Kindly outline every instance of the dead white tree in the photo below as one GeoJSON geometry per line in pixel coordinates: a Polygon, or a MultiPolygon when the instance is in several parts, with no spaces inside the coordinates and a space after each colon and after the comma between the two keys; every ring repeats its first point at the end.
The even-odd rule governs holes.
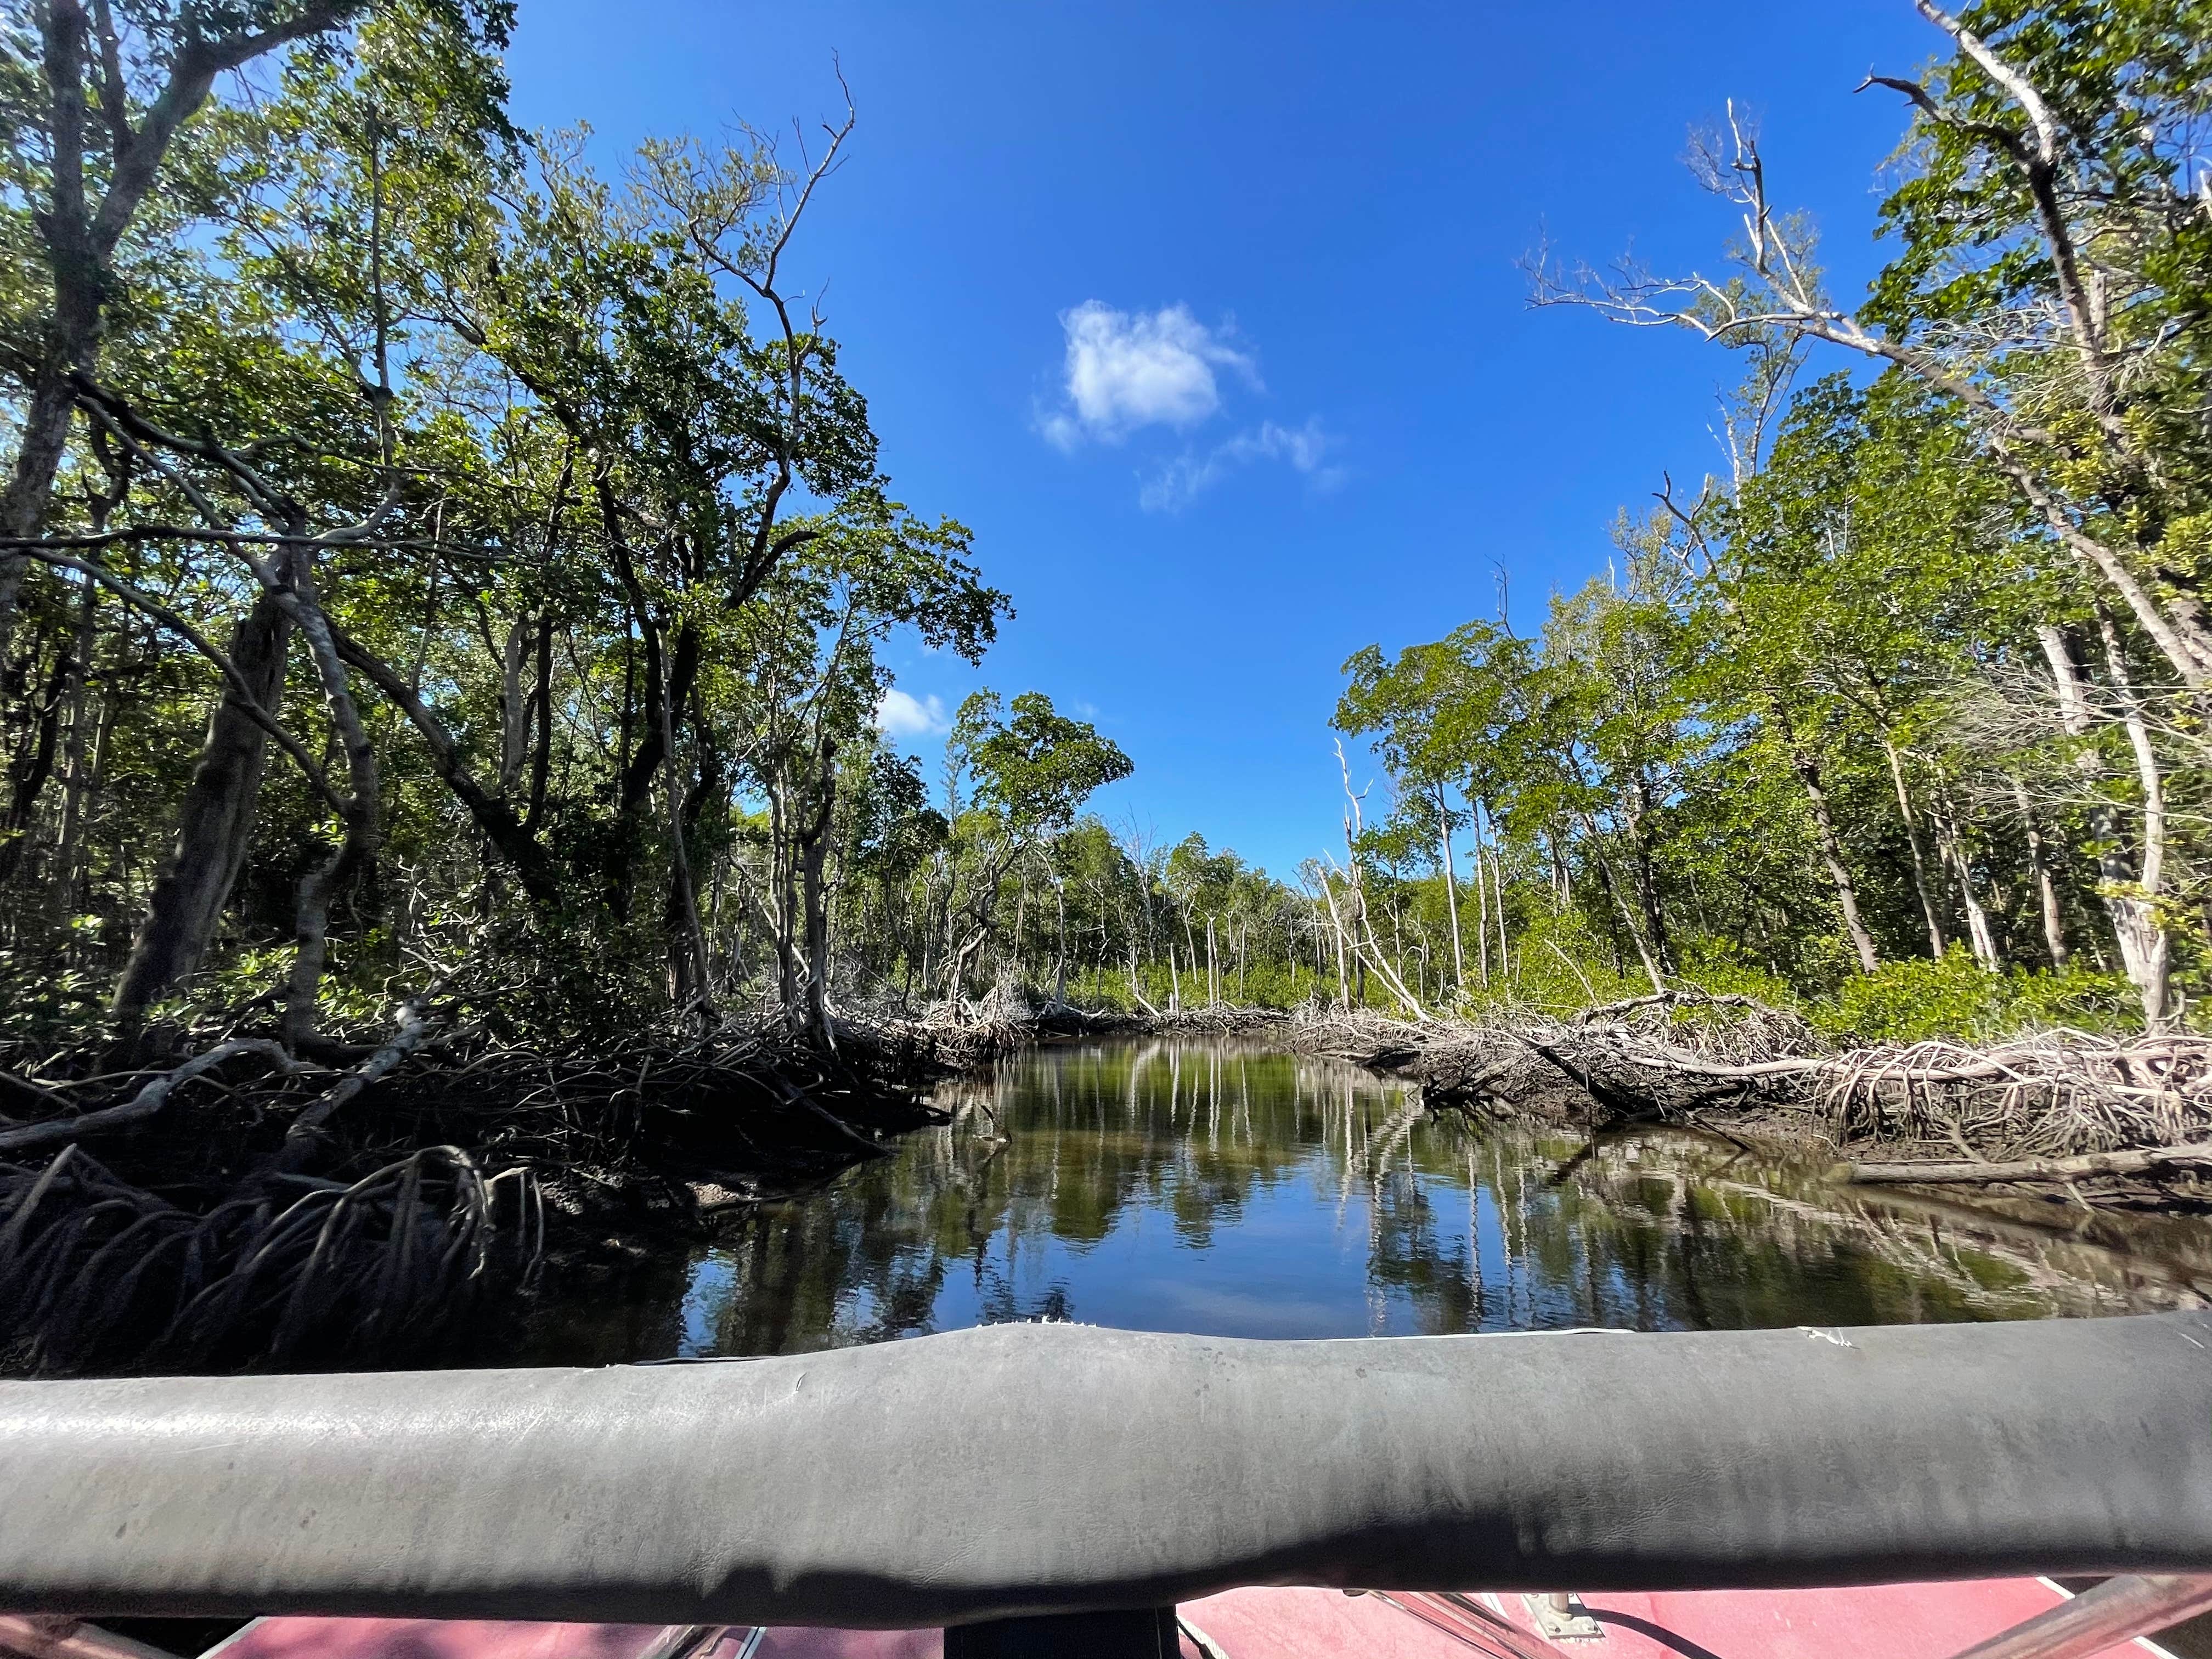
{"type": "MultiPolygon", "coordinates": [[[[1583,264],[1563,268],[1541,250],[1528,263],[1534,304],[1583,304],[1625,325],[1686,327],[1711,341],[1736,343],[1771,334],[1825,341],[1900,369],[1972,413],[1995,462],[2055,538],[2113,593],[2198,700],[2212,699],[2212,619],[2193,593],[2174,591],[2148,550],[2116,540],[2095,498],[2077,498],[2064,476],[2100,459],[2089,471],[2154,479],[2158,468],[2124,411],[2124,387],[2149,374],[2149,360],[2186,350],[2171,330],[2128,331],[2124,288],[2148,289],[2149,278],[2116,272],[2086,254],[2109,204],[2094,183],[2099,158],[2081,155],[2041,92],[1966,24],[1927,0],[1915,5],[2014,106],[2020,125],[1970,120],[1919,82],[1873,76],[1865,82],[1903,94],[1929,127],[1964,133],[1989,161],[2020,180],[2033,204],[2033,236],[2052,273],[2053,295],[1976,321],[1901,333],[1875,325],[1834,303],[1821,289],[1809,225],[1774,210],[1756,134],[1731,102],[1724,132],[1694,137],[1689,163],[1701,184],[1738,210],[1742,236],[1729,274],[1662,276],[1629,258],[1602,272],[1583,264]],[[2087,417],[2089,437],[2068,430],[2068,406],[2087,417]]],[[[2185,211],[2191,183],[2184,168],[2172,179],[2143,188],[2171,189],[2185,211]]]]}

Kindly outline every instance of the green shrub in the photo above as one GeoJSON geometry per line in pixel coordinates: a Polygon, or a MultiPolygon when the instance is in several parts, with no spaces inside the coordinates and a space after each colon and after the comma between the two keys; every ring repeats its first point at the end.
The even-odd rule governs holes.
{"type": "Polygon", "coordinates": [[[2101,1030],[2124,1024],[2130,1000],[2126,984],[2115,976],[2087,971],[1993,973],[1979,965],[1963,948],[1955,947],[1941,959],[1915,958],[1887,962],[1873,973],[1853,975],[1808,1011],[1816,1028],[1842,1042],[1863,1043],[1908,1042],[1938,1037],[1980,1042],[1999,1038],[2027,1028],[2059,1025],[2101,1030]]]}

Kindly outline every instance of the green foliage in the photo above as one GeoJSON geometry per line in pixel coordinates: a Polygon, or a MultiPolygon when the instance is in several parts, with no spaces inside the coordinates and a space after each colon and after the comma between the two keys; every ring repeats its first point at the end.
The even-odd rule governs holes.
{"type": "Polygon", "coordinates": [[[973,780],[972,799],[980,806],[1002,814],[1009,825],[1023,833],[1050,833],[1070,825],[1081,803],[1097,789],[1127,776],[1133,769],[1128,757],[1088,723],[1059,715],[1044,693],[1027,691],[1014,697],[1008,717],[995,694],[981,690],[963,701],[948,744],[948,764],[973,780]]]}
{"type": "Polygon", "coordinates": [[[1934,1038],[1984,1042],[2032,1029],[2108,1030],[2123,1025],[2131,999],[2124,979],[2077,971],[2063,975],[2038,972],[1994,973],[1982,967],[1962,948],[1954,948],[1942,958],[1894,962],[1846,981],[1832,999],[1813,1004],[1807,1010],[1817,1028],[1840,1040],[1854,1043],[1911,1042],[1934,1038]]]}

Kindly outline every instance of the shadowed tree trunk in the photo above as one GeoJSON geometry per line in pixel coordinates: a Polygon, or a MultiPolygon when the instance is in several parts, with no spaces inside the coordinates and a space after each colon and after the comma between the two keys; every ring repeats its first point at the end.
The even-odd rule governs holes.
{"type": "MultiPolygon", "coordinates": [[[[228,684],[210,720],[203,749],[182,804],[171,853],[153,885],[147,909],[115,994],[112,1011],[122,1034],[135,1033],[149,1006],[200,965],[245,860],[253,826],[255,805],[265,760],[266,734],[246,711],[236,688],[228,684]]],[[[264,591],[233,631],[228,654],[260,709],[273,715],[281,702],[291,627],[276,596],[264,591]]]]}

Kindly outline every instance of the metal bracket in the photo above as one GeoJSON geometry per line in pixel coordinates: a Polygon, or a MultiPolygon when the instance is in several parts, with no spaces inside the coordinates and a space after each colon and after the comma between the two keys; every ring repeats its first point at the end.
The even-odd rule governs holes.
{"type": "Polygon", "coordinates": [[[1606,1633],[1579,1597],[1564,1591],[1542,1594],[1526,1594],[1522,1599],[1535,1620],[1540,1633],[1553,1642],[1602,1641],[1606,1633]]]}

